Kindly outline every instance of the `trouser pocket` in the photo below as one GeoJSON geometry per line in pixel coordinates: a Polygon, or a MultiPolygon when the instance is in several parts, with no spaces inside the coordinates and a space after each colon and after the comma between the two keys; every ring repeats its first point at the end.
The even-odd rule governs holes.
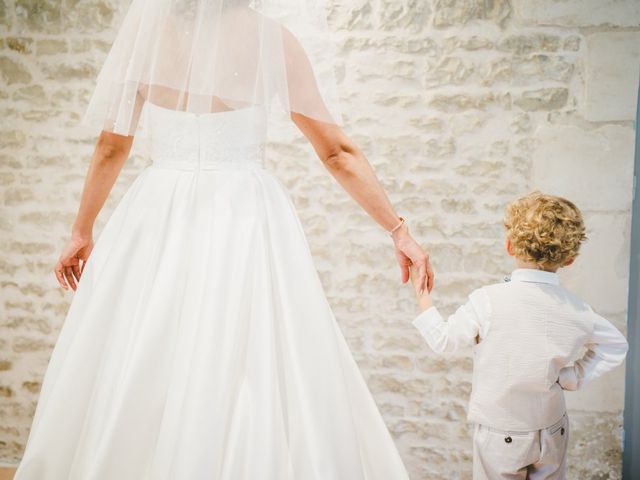
{"type": "Polygon", "coordinates": [[[568,444],[569,430],[569,421],[566,413],[560,420],[551,426],[541,431],[541,458],[539,463],[547,465],[556,466],[560,467],[565,462],[568,444]]]}
{"type": "Polygon", "coordinates": [[[521,474],[524,469],[537,458],[535,449],[539,446],[538,431],[524,432],[518,432],[502,431],[479,425],[476,430],[474,441],[474,478],[481,478],[498,479],[521,474]]]}

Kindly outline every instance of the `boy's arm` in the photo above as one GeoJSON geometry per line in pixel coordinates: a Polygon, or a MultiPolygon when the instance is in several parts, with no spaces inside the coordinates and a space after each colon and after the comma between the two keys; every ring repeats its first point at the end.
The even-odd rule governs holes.
{"type": "Polygon", "coordinates": [[[416,294],[422,312],[411,322],[420,332],[432,350],[438,353],[453,352],[460,348],[475,345],[477,336],[484,337],[488,329],[490,306],[488,298],[484,290],[478,289],[471,294],[467,303],[462,306],[445,321],[434,305],[429,294],[426,290],[422,295],[416,294]]]}
{"type": "Polygon", "coordinates": [[[586,346],[588,350],[583,357],[570,366],[565,367],[560,370],[558,382],[564,390],[577,390],[583,387],[592,380],[610,370],[624,361],[628,348],[627,340],[612,324],[596,313],[593,332],[586,346]]]}

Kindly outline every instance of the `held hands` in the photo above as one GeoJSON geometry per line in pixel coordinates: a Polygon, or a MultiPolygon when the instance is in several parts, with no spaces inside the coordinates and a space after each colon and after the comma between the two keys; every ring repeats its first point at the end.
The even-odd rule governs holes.
{"type": "Polygon", "coordinates": [[[395,245],[395,252],[397,260],[401,270],[402,282],[405,283],[410,279],[410,269],[413,267],[416,271],[415,275],[416,279],[414,283],[416,293],[424,291],[429,292],[432,290],[434,282],[434,273],[430,263],[429,257],[415,241],[411,236],[406,225],[404,223],[391,234],[395,245]]]}
{"type": "Polygon", "coordinates": [[[93,247],[94,243],[91,235],[80,235],[74,234],[65,247],[59,259],[54,268],[54,273],[59,284],[65,289],[71,288],[75,291],[85,266],[93,247]],[[82,266],[79,264],[82,259],[82,266]]]}
{"type": "Polygon", "coordinates": [[[429,291],[425,291],[421,293],[419,289],[419,280],[420,280],[418,271],[413,265],[410,269],[410,275],[411,279],[421,312],[433,307],[433,303],[429,291]]]}

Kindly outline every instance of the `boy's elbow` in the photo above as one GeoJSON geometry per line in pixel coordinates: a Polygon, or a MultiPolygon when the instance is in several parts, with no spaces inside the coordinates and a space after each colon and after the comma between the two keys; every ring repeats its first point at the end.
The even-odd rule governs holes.
{"type": "Polygon", "coordinates": [[[627,340],[625,339],[627,338],[622,337],[622,340],[619,347],[619,364],[623,363],[625,359],[629,349],[629,345],[627,340]]]}
{"type": "Polygon", "coordinates": [[[629,349],[629,345],[627,339],[620,332],[619,338],[615,345],[617,351],[613,356],[618,361],[615,363],[619,364],[623,363],[625,359],[629,349]]]}
{"type": "Polygon", "coordinates": [[[624,361],[624,357],[625,359],[629,349],[629,345],[628,342],[625,341],[621,348],[621,355],[623,358],[624,361]]]}

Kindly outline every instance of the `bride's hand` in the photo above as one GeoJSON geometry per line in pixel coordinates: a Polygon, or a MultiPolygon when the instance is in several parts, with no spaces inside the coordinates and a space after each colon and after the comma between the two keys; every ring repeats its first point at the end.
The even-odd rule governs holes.
{"type": "Polygon", "coordinates": [[[70,287],[75,291],[85,266],[93,247],[94,243],[91,235],[83,235],[73,234],[62,253],[54,268],[55,275],[58,282],[65,290],[70,287]],[[79,264],[82,259],[82,266],[79,264]]]}
{"type": "Polygon", "coordinates": [[[410,279],[410,267],[413,265],[417,271],[416,283],[416,293],[420,293],[426,289],[431,292],[434,282],[434,273],[430,263],[429,257],[416,242],[410,234],[405,224],[398,229],[391,235],[394,241],[396,257],[401,270],[402,282],[405,283],[410,279]]]}

